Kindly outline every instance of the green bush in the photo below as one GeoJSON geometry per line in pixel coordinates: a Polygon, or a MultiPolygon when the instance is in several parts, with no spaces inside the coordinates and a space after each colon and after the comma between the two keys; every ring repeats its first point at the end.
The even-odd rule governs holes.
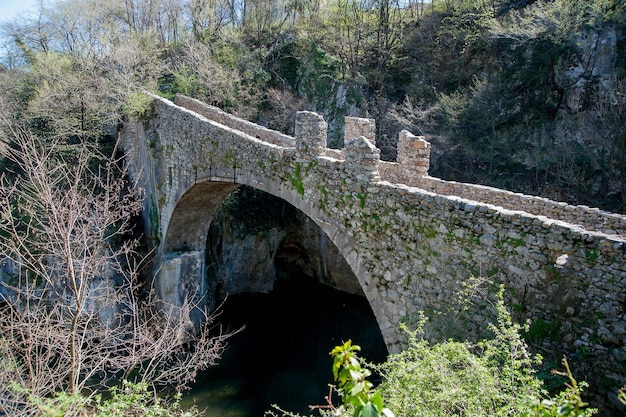
{"type": "MultiPolygon", "coordinates": [[[[549,396],[535,370],[542,359],[531,354],[521,335],[523,327],[513,321],[503,302],[503,293],[501,288],[497,303],[497,320],[488,326],[492,336],[475,343],[450,340],[440,343],[431,343],[424,338],[424,327],[426,320],[423,316],[416,331],[410,331],[406,326],[402,326],[408,336],[407,347],[399,353],[391,355],[385,363],[371,366],[382,378],[382,383],[377,387],[367,379],[371,374],[356,354],[361,348],[349,341],[334,348],[331,353],[333,360],[332,370],[336,386],[332,386],[324,405],[310,406],[311,410],[318,410],[323,417],[384,417],[449,417],[453,416],[492,417],[516,416],[523,417],[590,417],[597,411],[588,407],[581,397],[585,383],[578,383],[572,374],[565,357],[562,362],[566,372],[552,372],[569,381],[565,390],[553,397],[549,396]],[[337,407],[332,401],[333,390],[338,393],[342,404],[337,407]]],[[[274,406],[284,417],[301,417],[274,406]]],[[[619,398],[626,402],[626,386],[619,398]]],[[[268,411],[265,416],[276,417],[276,412],[268,411]]]]}
{"type": "Polygon", "coordinates": [[[394,417],[394,414],[387,408],[383,406],[383,400],[381,395],[373,390],[373,383],[365,379],[371,375],[371,371],[361,365],[360,361],[355,353],[360,351],[360,347],[352,344],[350,340],[341,345],[337,346],[330,353],[333,358],[333,363],[332,370],[334,379],[337,384],[338,391],[342,399],[343,405],[335,409],[334,415],[339,416],[347,415],[346,409],[353,409],[353,417],[394,417]]]}
{"type": "Polygon", "coordinates": [[[433,344],[424,339],[424,321],[414,333],[406,329],[408,336],[408,347],[400,353],[391,355],[387,361],[375,369],[383,376],[383,381],[378,390],[388,406],[398,417],[503,416],[591,416],[596,410],[588,409],[579,396],[583,385],[577,384],[565,362],[566,370],[571,382],[566,390],[554,398],[548,398],[541,381],[536,375],[534,369],[540,362],[540,357],[533,357],[521,337],[521,326],[513,322],[500,297],[497,323],[489,325],[494,337],[474,343],[449,340],[445,342],[433,344]]]}
{"type": "MultiPolygon", "coordinates": [[[[200,416],[195,408],[186,411],[181,408],[180,403],[181,396],[178,394],[169,399],[159,397],[150,389],[149,384],[144,382],[136,383],[125,382],[118,387],[109,388],[108,398],[104,399],[102,395],[97,395],[91,399],[80,394],[71,394],[64,392],[57,393],[54,397],[50,398],[29,395],[28,400],[33,409],[37,410],[37,415],[48,417],[188,417],[200,416]]],[[[17,392],[22,390],[15,384],[12,388],[17,392]]]]}
{"type": "Polygon", "coordinates": [[[124,112],[129,115],[134,116],[141,118],[147,117],[150,108],[150,104],[153,99],[146,94],[140,91],[135,91],[130,94],[126,103],[124,107],[124,112]]]}

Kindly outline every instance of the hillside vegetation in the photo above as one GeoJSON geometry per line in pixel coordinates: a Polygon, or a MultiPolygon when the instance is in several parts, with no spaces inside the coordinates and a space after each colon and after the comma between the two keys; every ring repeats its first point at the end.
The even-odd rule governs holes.
{"type": "Polygon", "coordinates": [[[42,4],[36,12],[2,26],[4,53],[0,70],[1,112],[20,118],[42,134],[76,140],[101,138],[112,132],[124,111],[142,111],[141,88],[167,95],[180,92],[208,102],[263,125],[291,134],[294,111],[305,109],[321,112],[330,124],[329,146],[341,146],[343,115],[377,118],[377,143],[386,159],[394,159],[397,132],[405,127],[433,142],[432,175],[454,180],[482,183],[624,213],[626,169],[625,5],[619,0],[520,0],[382,0],[266,0],[254,1],[220,0],[67,0],[42,4]]]}
{"type": "MultiPolygon", "coordinates": [[[[0,25],[0,274],[0,415],[116,415],[193,416],[199,410],[180,410],[179,395],[163,400],[153,390],[168,387],[184,391],[200,371],[217,362],[230,335],[217,331],[210,315],[199,328],[189,320],[194,303],[168,308],[144,288],[141,273],[147,260],[136,236],[135,219],[141,209],[141,191],[128,182],[115,136],[127,115],[146,115],[149,91],[169,97],[181,92],[270,128],[293,134],[295,110],[311,110],[321,113],[329,123],[329,147],[341,147],[344,115],[377,118],[377,144],[385,159],[394,159],[396,135],[402,128],[424,136],[433,144],[431,175],[453,180],[481,183],[626,213],[626,7],[621,0],[58,0],[42,1],[34,12],[0,25]]],[[[430,344],[417,333],[409,335],[408,348],[379,368],[388,383],[380,388],[390,405],[407,403],[403,387],[410,383],[420,390],[410,394],[423,399],[422,387],[434,393],[424,410],[440,405],[442,415],[592,415],[581,400],[579,387],[567,368],[571,388],[552,402],[532,369],[535,365],[521,339],[522,328],[501,315],[492,342],[430,344]],[[425,380],[423,375],[446,375],[459,370],[457,379],[425,380]]],[[[357,412],[361,415],[385,414],[382,398],[351,373],[361,366],[349,359],[338,382],[357,380],[359,389],[342,397],[368,400],[357,412]]],[[[626,401],[624,391],[610,394],[614,401],[626,401]]],[[[344,344],[344,358],[350,358],[356,348],[344,344]]]]}

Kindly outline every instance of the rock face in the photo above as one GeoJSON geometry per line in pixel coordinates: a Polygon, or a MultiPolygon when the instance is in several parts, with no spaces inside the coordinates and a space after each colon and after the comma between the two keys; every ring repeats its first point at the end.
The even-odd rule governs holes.
{"type": "Polygon", "coordinates": [[[207,237],[206,260],[206,275],[207,301],[211,306],[215,302],[220,303],[226,296],[247,292],[270,292],[278,279],[296,279],[304,275],[342,291],[363,296],[360,285],[345,260],[334,245],[318,226],[292,206],[271,195],[242,186],[226,199],[212,220],[207,237]]]}

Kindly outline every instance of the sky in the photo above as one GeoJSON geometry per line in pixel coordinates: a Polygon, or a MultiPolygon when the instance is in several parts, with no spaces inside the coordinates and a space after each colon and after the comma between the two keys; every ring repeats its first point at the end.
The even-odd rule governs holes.
{"type": "Polygon", "coordinates": [[[40,0],[0,0],[0,22],[10,20],[16,17],[21,13],[31,11],[35,11],[40,0]]]}

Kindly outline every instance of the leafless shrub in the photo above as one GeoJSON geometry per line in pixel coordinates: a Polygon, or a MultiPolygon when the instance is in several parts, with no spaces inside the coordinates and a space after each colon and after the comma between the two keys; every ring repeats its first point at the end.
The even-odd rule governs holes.
{"type": "Polygon", "coordinates": [[[142,208],[137,193],[124,182],[124,171],[119,160],[106,157],[84,144],[72,146],[42,141],[25,130],[13,129],[14,140],[8,155],[14,170],[4,172],[0,180],[0,259],[11,268],[3,268],[0,279],[0,414],[29,415],[29,395],[44,397],[60,391],[85,394],[101,388],[114,379],[143,380],[158,386],[171,386],[178,390],[184,389],[195,378],[197,371],[213,365],[222,353],[227,337],[216,325],[214,316],[209,316],[199,325],[192,324],[188,313],[197,306],[185,303],[181,306],[164,307],[149,291],[142,291],[138,273],[143,259],[137,252],[137,241],[128,238],[132,225],[131,218],[142,208]]]}
{"type": "Polygon", "coordinates": [[[271,88],[266,91],[264,105],[265,109],[261,114],[262,121],[268,128],[280,131],[287,134],[294,135],[295,129],[295,115],[297,111],[307,109],[307,105],[304,99],[296,97],[290,90],[280,90],[275,88],[271,88]]]}
{"type": "MultiPolygon", "coordinates": [[[[433,108],[423,108],[419,105],[412,102],[407,96],[402,103],[398,104],[389,103],[388,109],[385,113],[380,115],[378,122],[380,126],[378,128],[380,133],[377,138],[377,145],[381,150],[381,159],[386,160],[396,160],[397,148],[398,132],[404,129],[408,130],[416,135],[426,136],[428,140],[432,140],[432,128],[433,108]]],[[[438,150],[434,149],[435,153],[438,150]]]]}

